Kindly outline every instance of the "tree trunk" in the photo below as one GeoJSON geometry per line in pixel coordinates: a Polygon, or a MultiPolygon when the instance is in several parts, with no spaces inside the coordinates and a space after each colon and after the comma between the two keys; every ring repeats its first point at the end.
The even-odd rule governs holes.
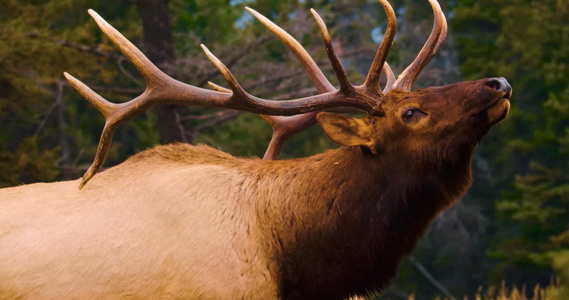
{"type": "MultiPolygon", "coordinates": [[[[55,96],[57,105],[56,112],[59,134],[58,140],[59,138],[60,155],[61,159],[60,166],[68,165],[71,160],[70,156],[71,154],[70,147],[67,138],[67,125],[65,119],[66,109],[63,100],[63,92],[64,82],[60,79],[56,84],[56,91],[55,96]]],[[[64,168],[60,168],[61,172],[61,179],[65,180],[69,180],[74,179],[74,174],[68,169],[64,168]]]]}
{"type": "MultiPolygon", "coordinates": [[[[162,70],[171,76],[175,78],[175,52],[172,29],[168,8],[167,1],[163,0],[139,0],[135,2],[142,20],[143,32],[143,43],[146,56],[162,70]]],[[[155,105],[153,110],[157,118],[157,125],[161,143],[186,142],[184,135],[183,129],[177,120],[176,106],[172,105],[155,105]]]]}

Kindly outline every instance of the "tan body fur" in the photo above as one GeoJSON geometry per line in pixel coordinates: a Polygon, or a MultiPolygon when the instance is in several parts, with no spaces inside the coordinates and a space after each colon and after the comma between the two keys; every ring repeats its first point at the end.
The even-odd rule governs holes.
{"type": "Polygon", "coordinates": [[[265,259],[254,245],[241,244],[254,228],[254,224],[248,224],[251,203],[236,203],[232,198],[239,196],[234,183],[245,180],[239,171],[214,165],[203,160],[222,161],[216,155],[228,157],[210,148],[201,147],[201,161],[182,163],[159,157],[146,158],[142,164],[134,158],[124,164],[104,172],[88,186],[82,190],[77,189],[78,181],[28,185],[0,190],[0,298],[53,299],[75,298],[84,299],[117,298],[127,296],[149,298],[154,294],[167,298],[208,298],[213,299],[248,298],[269,299],[275,297],[275,287],[268,279],[265,259]],[[112,180],[117,189],[109,190],[104,187],[112,180]],[[252,279],[259,288],[251,291],[252,279]],[[133,178],[132,173],[141,174],[133,178]]]}

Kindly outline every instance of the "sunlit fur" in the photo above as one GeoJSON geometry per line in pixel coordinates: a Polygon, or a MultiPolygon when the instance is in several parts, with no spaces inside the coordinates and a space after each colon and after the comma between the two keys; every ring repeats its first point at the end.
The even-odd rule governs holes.
{"type": "MultiPolygon", "coordinates": [[[[410,253],[435,217],[461,197],[471,184],[471,159],[474,147],[490,126],[506,117],[509,105],[503,93],[491,89],[481,80],[407,93],[399,91],[389,93],[383,103],[384,117],[367,117],[355,123],[369,127],[365,134],[374,142],[368,145],[344,147],[306,158],[277,161],[237,158],[207,146],[178,144],[159,146],[140,153],[98,175],[82,190],[77,189],[78,181],[28,185],[0,190],[0,298],[37,299],[183,298],[188,299],[342,299],[350,295],[384,290],[396,274],[399,262],[410,253]],[[415,105],[425,114],[415,122],[407,123],[401,119],[401,110],[415,105]]],[[[330,132],[325,132],[335,140],[338,133],[330,132]]]]}

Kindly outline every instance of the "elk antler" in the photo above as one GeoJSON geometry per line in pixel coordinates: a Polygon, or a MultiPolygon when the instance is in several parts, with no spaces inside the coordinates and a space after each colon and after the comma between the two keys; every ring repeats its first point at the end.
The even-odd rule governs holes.
{"type": "MultiPolygon", "coordinates": [[[[319,93],[324,93],[336,90],[323,74],[307,51],[302,47],[300,43],[284,30],[259,13],[249,7],[245,8],[251,13],[264,25],[280,39],[283,43],[297,58],[301,63],[319,93]]],[[[316,116],[319,111],[293,116],[273,116],[261,115],[270,124],[273,129],[273,135],[263,159],[277,159],[284,144],[290,137],[313,126],[316,122],[316,116]]],[[[382,64],[388,77],[388,86],[392,85],[395,80],[393,73],[387,64],[384,64],[390,46],[394,37],[396,26],[396,18],[392,8],[386,0],[379,0],[383,6],[388,17],[388,28],[384,39],[379,49],[366,81],[370,89],[379,90],[379,80],[382,64]]],[[[332,50],[332,54],[328,51],[328,55],[334,57],[333,51],[333,47],[324,23],[315,10],[311,9],[311,12],[317,21],[325,41],[325,47],[332,50]]],[[[336,58],[336,69],[345,74],[336,58]]],[[[341,82],[349,84],[348,78],[344,76],[341,82]]],[[[350,112],[350,108],[344,108],[341,110],[350,112]]]]}
{"type": "Polygon", "coordinates": [[[435,18],[433,28],[427,41],[415,59],[399,76],[393,87],[406,91],[411,91],[413,85],[419,74],[422,70],[432,59],[440,49],[446,38],[448,29],[445,17],[437,0],[429,0],[430,3],[433,9],[434,17],[435,18]]]}
{"type": "Polygon", "coordinates": [[[219,70],[231,88],[232,94],[203,89],[180,82],[166,75],[147,59],[144,54],[94,11],[89,9],[89,14],[94,18],[100,28],[134,65],[144,77],[147,83],[147,88],[144,93],[134,99],[124,103],[116,104],[109,102],[68,73],[63,73],[73,87],[102,113],[106,120],[94,161],[84,176],[80,184],[80,189],[92,178],[101,167],[108,153],[114,132],[119,125],[135,117],[154,104],[174,104],[191,105],[235,109],[262,114],[275,115],[291,115],[316,111],[334,107],[353,107],[368,112],[378,109],[377,98],[357,93],[347,94],[341,91],[333,91],[318,95],[299,99],[283,101],[261,99],[248,94],[239,84],[227,67],[216,58],[205,46],[201,45],[208,58],[219,70]]]}
{"type": "Polygon", "coordinates": [[[435,12],[435,24],[432,35],[415,61],[404,72],[396,82],[390,67],[385,63],[386,57],[393,40],[396,28],[396,18],[392,8],[386,0],[379,0],[388,15],[388,25],[384,39],[379,48],[364,84],[360,86],[354,86],[350,83],[333,47],[329,34],[322,20],[315,11],[311,10],[318,23],[325,45],[327,54],[340,84],[339,90],[333,87],[304,48],[291,36],[266,18],[250,8],[246,8],[276,35],[293,53],[299,60],[320,94],[303,98],[283,101],[261,99],[246,93],[226,66],[220,61],[203,45],[201,46],[208,58],[216,66],[227,82],[231,89],[226,89],[210,84],[214,90],[207,90],[180,82],[166,75],[146,58],[144,54],[94,11],[88,10],[100,28],[142,74],[147,83],[147,88],[141,95],[127,102],[118,104],[109,102],[71,75],[64,73],[71,85],[100,111],[105,118],[105,124],[94,161],[82,179],[79,188],[83,187],[96,173],[102,166],[108,153],[114,132],[118,126],[140,114],[153,104],[180,104],[233,109],[263,114],[275,130],[265,158],[276,158],[287,138],[313,125],[316,113],[325,110],[333,110],[348,111],[361,110],[371,114],[381,114],[381,100],[383,95],[395,87],[404,89],[411,86],[418,74],[439,49],[446,34],[446,22],[436,0],[429,0],[435,12]],[[379,88],[379,78],[383,67],[388,79],[383,93],[379,88]]]}

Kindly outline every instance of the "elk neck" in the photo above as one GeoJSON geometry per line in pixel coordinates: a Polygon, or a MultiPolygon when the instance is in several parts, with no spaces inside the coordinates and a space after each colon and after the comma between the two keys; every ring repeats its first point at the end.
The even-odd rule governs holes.
{"type": "Polygon", "coordinates": [[[261,241],[265,242],[266,251],[274,265],[268,267],[280,281],[282,290],[293,293],[282,298],[334,299],[346,296],[348,291],[364,292],[380,284],[379,289],[385,288],[395,275],[398,265],[402,259],[408,256],[428,226],[441,211],[454,203],[471,184],[470,169],[472,150],[458,151],[441,164],[440,159],[427,159],[433,153],[426,153],[421,157],[410,157],[403,152],[382,153],[374,155],[358,147],[344,147],[304,159],[264,163],[256,172],[262,173],[257,184],[260,194],[256,205],[261,241]],[[314,282],[312,278],[320,278],[321,282],[314,282]]]}

